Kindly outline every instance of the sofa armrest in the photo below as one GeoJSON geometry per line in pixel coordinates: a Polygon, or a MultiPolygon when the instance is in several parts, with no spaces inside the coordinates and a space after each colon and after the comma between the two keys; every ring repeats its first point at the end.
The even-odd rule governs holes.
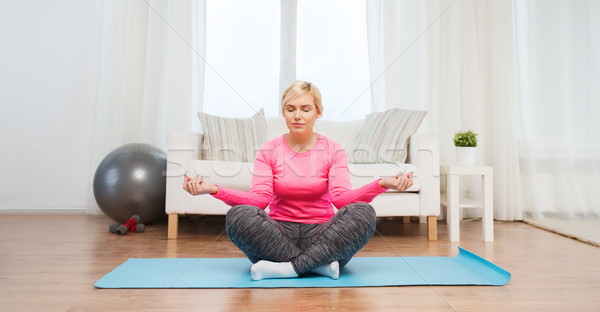
{"type": "Polygon", "coordinates": [[[166,177],[166,202],[165,209],[167,214],[172,213],[176,213],[184,211],[185,192],[182,188],[183,184],[184,176],[188,171],[187,164],[189,160],[199,159],[200,147],[202,143],[203,134],[191,132],[172,132],[168,134],[167,149],[167,169],[165,173],[166,177]]]}
{"type": "Polygon", "coordinates": [[[419,193],[420,197],[420,210],[421,216],[436,216],[440,214],[440,195],[439,148],[437,136],[417,134],[410,137],[409,148],[409,162],[418,166],[421,182],[421,189],[419,193]]]}

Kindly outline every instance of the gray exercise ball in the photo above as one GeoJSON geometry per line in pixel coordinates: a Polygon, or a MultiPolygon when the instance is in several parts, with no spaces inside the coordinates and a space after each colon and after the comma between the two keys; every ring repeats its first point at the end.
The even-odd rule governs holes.
{"type": "Polygon", "coordinates": [[[93,190],[96,201],[101,210],[110,218],[120,223],[124,223],[129,220],[132,215],[139,215],[141,223],[150,223],[165,216],[166,173],[166,156],[165,152],[149,144],[134,143],[122,146],[109,153],[99,165],[94,175],[93,190]]]}

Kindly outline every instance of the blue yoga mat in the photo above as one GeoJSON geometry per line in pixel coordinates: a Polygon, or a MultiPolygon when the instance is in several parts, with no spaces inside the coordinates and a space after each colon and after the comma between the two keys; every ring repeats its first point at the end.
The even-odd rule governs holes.
{"type": "Polygon", "coordinates": [[[282,288],[305,287],[357,287],[380,286],[437,285],[505,285],[511,278],[510,273],[490,262],[466,250],[459,247],[459,254],[454,257],[354,257],[341,271],[340,277],[337,281],[327,277],[309,274],[298,278],[280,279],[266,279],[259,281],[252,281],[250,275],[251,262],[245,258],[184,258],[130,259],[100,279],[94,286],[98,288],[282,288]]]}

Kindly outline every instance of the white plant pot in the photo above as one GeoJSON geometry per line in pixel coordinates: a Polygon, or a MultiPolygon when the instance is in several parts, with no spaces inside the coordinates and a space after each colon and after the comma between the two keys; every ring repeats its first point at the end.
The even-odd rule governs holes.
{"type": "Polygon", "coordinates": [[[457,164],[461,166],[475,166],[476,160],[476,147],[456,147],[456,156],[457,164]]]}

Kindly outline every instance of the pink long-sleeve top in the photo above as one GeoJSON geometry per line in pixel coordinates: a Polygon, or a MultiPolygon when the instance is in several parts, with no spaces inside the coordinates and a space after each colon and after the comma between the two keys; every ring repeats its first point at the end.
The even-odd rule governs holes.
{"type": "Polygon", "coordinates": [[[300,153],[293,151],[287,143],[284,135],[265,143],[258,152],[255,160],[251,187],[249,192],[230,189],[218,185],[218,192],[211,195],[231,206],[243,204],[256,206],[263,209],[269,206],[269,214],[272,219],[276,220],[311,224],[327,222],[334,214],[332,204],[339,209],[348,204],[358,202],[370,202],[378,195],[388,190],[380,186],[376,180],[357,189],[352,190],[351,186],[346,154],[340,144],[318,134],[317,142],[313,148],[308,151],[300,153]]]}

